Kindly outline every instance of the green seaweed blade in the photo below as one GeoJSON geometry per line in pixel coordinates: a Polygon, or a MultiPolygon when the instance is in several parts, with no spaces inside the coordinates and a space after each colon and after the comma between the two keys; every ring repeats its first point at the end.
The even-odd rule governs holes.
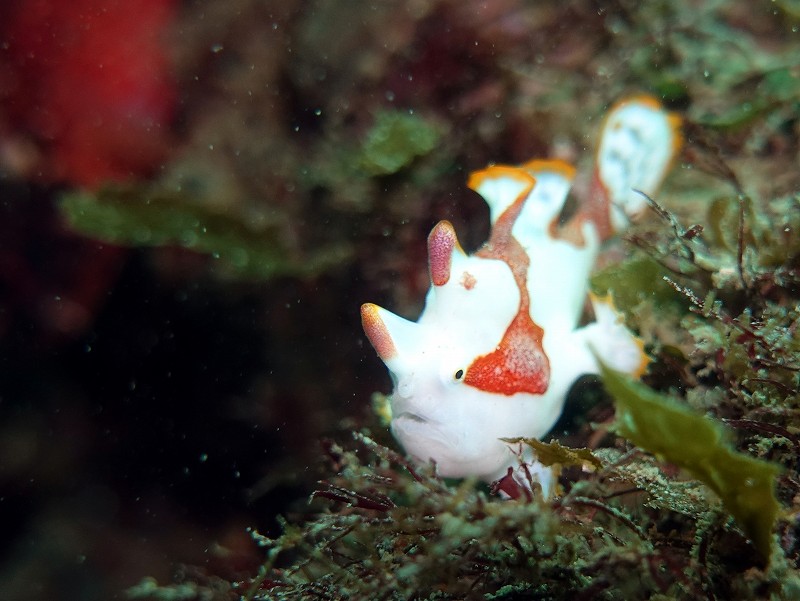
{"type": "Polygon", "coordinates": [[[673,400],[601,364],[601,376],[606,389],[615,398],[616,410],[615,431],[634,444],[666,461],[685,469],[714,491],[759,552],[769,559],[771,546],[771,533],[780,508],[774,494],[774,483],[781,470],[779,466],[738,452],[730,446],[725,428],[720,424],[678,404],[673,400]]]}
{"type": "Polygon", "coordinates": [[[165,191],[142,184],[110,184],[94,192],[78,191],[68,192],[61,198],[60,209],[70,227],[81,234],[114,244],[135,247],[177,246],[208,255],[218,260],[226,273],[243,278],[263,280],[286,275],[298,277],[311,276],[345,263],[353,253],[345,244],[308,244],[309,248],[289,248],[284,241],[283,230],[289,225],[278,219],[271,223],[267,218],[257,225],[252,224],[245,211],[225,210],[194,203],[190,195],[181,192],[165,191]]]}

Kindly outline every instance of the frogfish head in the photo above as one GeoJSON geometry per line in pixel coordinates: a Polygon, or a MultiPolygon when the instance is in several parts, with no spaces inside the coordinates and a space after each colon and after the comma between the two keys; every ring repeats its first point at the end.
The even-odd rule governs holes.
{"type": "MultiPolygon", "coordinates": [[[[449,222],[439,222],[428,238],[429,266],[432,285],[427,297],[424,311],[417,322],[409,321],[373,304],[364,304],[361,309],[364,331],[391,374],[395,387],[391,398],[392,432],[408,453],[421,461],[435,460],[440,475],[451,477],[478,475],[489,479],[510,462],[510,451],[500,438],[531,433],[531,420],[537,420],[537,395],[515,394],[503,389],[495,390],[484,372],[480,378],[474,376],[474,370],[487,362],[478,360],[496,353],[519,310],[521,295],[509,265],[505,261],[465,255],[449,222]]],[[[497,379],[504,378],[502,366],[497,366],[497,379]]],[[[542,433],[553,424],[548,418],[542,433]]]]}

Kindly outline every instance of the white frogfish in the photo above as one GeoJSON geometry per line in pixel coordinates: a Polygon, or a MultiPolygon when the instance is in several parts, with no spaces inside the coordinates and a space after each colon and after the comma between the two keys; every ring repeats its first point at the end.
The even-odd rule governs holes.
{"type": "Polygon", "coordinates": [[[651,97],[637,96],[618,102],[605,119],[588,190],[569,219],[563,220],[562,211],[576,173],[574,167],[559,160],[534,160],[520,166],[492,166],[472,174],[467,185],[481,195],[489,206],[492,228],[489,240],[471,256],[462,250],[451,222],[440,221],[427,238],[431,285],[423,312],[415,323],[371,303],[360,307],[364,331],[393,378],[394,390],[390,397],[391,431],[409,455],[419,462],[434,461],[441,477],[476,477],[491,483],[519,464],[515,450],[501,438],[540,438],[550,430],[561,413],[569,387],[583,374],[599,373],[595,354],[611,367],[638,377],[648,362],[641,342],[626,328],[610,300],[591,297],[595,321],[579,327],[588,291],[588,279],[602,241],[618,232],[645,209],[648,200],[639,192],[654,195],[681,144],[678,119],[651,97]]]}

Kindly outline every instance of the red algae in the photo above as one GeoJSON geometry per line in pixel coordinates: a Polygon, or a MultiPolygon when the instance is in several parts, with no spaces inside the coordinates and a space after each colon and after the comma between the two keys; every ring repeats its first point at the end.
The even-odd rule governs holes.
{"type": "Polygon", "coordinates": [[[43,158],[37,170],[46,181],[62,181],[92,188],[107,180],[124,180],[148,174],[166,154],[169,126],[174,114],[177,92],[171,77],[170,61],[163,40],[175,16],[175,0],[77,0],[71,3],[52,0],[18,0],[6,8],[1,34],[8,42],[3,69],[7,92],[0,102],[13,124],[14,135],[34,138],[43,158]]]}

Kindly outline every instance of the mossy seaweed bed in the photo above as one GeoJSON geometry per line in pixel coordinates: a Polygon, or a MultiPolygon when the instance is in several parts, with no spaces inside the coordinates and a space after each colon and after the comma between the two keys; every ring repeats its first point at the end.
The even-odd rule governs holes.
{"type": "MultiPolygon", "coordinates": [[[[729,199],[711,203],[706,219],[687,227],[660,205],[654,206],[658,218],[629,236],[637,248],[628,258],[599,272],[593,281],[596,292],[626,291],[616,300],[657,359],[646,381],[664,393],[606,370],[601,378],[616,405],[616,419],[588,425],[593,450],[530,441],[542,460],[561,473],[558,495],[549,501],[522,489],[510,500],[472,481],[446,482],[436,477],[432,466],[418,467],[363,432],[341,444],[326,442],[327,477],[319,483],[306,519],[284,523],[282,535],[272,539],[253,533],[268,558],[253,580],[223,584],[223,588],[246,599],[562,599],[796,598],[800,593],[794,508],[800,488],[798,477],[798,352],[797,261],[800,243],[791,233],[800,229],[800,198],[784,198],[756,205],[733,186],[729,199]],[[675,333],[665,341],[663,330],[675,333]]],[[[154,583],[146,581],[129,592],[136,599],[153,593],[154,583]]],[[[196,589],[210,595],[219,582],[196,589]]],[[[157,590],[169,599],[170,586],[157,590]]]]}
{"type": "Polygon", "coordinates": [[[5,264],[15,268],[0,290],[4,378],[0,379],[0,438],[9,458],[0,474],[2,506],[14,522],[0,579],[0,596],[11,599],[110,598],[201,601],[295,599],[800,599],[800,147],[800,8],[792,1],[526,2],[522,0],[406,2],[192,0],[181,5],[170,47],[182,109],[173,127],[174,145],[152,176],[82,189],[34,176],[16,154],[42,141],[0,128],[5,264]],[[645,218],[604,250],[590,286],[597,295],[609,294],[653,360],[640,383],[610,373],[580,381],[571,392],[563,418],[544,441],[522,440],[559,474],[556,495],[438,478],[433,466],[410,464],[379,419],[389,378],[358,328],[358,305],[372,299],[409,318],[418,315],[426,291],[425,236],[436,221],[450,218],[470,251],[487,237],[485,204],[465,187],[466,173],[493,162],[520,163],[532,157],[557,156],[586,166],[603,113],[619,98],[650,93],[683,117],[684,149],[645,218]]]}

